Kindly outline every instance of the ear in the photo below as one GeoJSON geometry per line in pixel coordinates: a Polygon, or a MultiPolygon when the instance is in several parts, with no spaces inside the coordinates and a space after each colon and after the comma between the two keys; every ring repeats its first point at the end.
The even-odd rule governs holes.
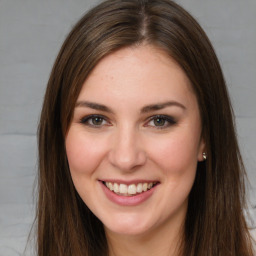
{"type": "Polygon", "coordinates": [[[206,160],[203,158],[203,153],[206,153],[207,155],[205,141],[203,137],[201,137],[198,149],[198,154],[197,158],[199,162],[202,161],[206,160]]]}

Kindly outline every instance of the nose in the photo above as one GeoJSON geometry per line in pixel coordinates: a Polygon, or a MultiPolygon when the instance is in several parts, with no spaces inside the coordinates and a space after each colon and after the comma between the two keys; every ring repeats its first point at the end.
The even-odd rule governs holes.
{"type": "Polygon", "coordinates": [[[140,139],[139,131],[135,131],[130,128],[126,127],[119,130],[113,137],[112,146],[109,152],[108,157],[110,163],[117,168],[122,171],[132,171],[145,164],[147,159],[146,154],[140,139]]]}

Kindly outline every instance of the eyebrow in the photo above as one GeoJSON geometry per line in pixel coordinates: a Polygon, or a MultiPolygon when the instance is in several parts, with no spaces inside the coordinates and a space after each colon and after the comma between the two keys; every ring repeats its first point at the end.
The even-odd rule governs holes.
{"type": "Polygon", "coordinates": [[[85,107],[93,109],[102,111],[106,112],[113,113],[113,111],[111,109],[104,105],[96,103],[85,101],[78,101],[75,106],[76,107],[85,107]]]}
{"type": "MultiPolygon", "coordinates": [[[[185,110],[186,108],[184,105],[176,101],[168,101],[168,102],[153,104],[145,106],[141,109],[141,113],[146,113],[163,109],[170,106],[174,106],[179,107],[185,110]]],[[[75,107],[85,107],[93,109],[102,111],[105,112],[112,113],[115,112],[108,107],[104,105],[92,102],[84,101],[78,101],[75,107]]]]}
{"type": "Polygon", "coordinates": [[[181,108],[185,110],[187,108],[184,105],[176,101],[169,101],[167,102],[156,104],[149,105],[142,108],[141,113],[146,113],[159,110],[163,109],[170,106],[176,106],[181,108]]]}

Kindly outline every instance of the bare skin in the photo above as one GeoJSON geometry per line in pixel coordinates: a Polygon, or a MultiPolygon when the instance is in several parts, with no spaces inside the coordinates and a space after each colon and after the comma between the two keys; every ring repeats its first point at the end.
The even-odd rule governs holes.
{"type": "Polygon", "coordinates": [[[188,197],[194,181],[198,161],[203,161],[204,142],[201,136],[201,121],[199,109],[196,97],[193,92],[190,82],[179,65],[161,50],[149,45],[142,45],[135,47],[125,48],[109,55],[100,61],[86,80],[78,98],[72,122],[66,138],[66,149],[72,178],[77,191],[85,203],[104,225],[110,249],[110,255],[122,256],[133,255],[176,256],[183,233],[183,226],[187,210],[188,197]],[[140,183],[147,184],[144,192],[139,190],[140,183]],[[115,185],[116,190],[111,189],[115,185]]]}

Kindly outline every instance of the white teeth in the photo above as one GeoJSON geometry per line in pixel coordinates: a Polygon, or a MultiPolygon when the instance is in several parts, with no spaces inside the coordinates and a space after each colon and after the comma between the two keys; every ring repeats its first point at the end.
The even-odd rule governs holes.
{"type": "Polygon", "coordinates": [[[127,190],[128,191],[127,185],[123,184],[120,184],[119,191],[121,194],[127,194],[127,190]]]}
{"type": "Polygon", "coordinates": [[[109,182],[105,182],[106,187],[108,188],[115,193],[120,194],[124,196],[128,196],[135,195],[138,193],[146,192],[146,191],[151,189],[155,183],[138,183],[137,185],[133,184],[128,185],[124,184],[113,183],[109,182]]]}
{"type": "Polygon", "coordinates": [[[109,182],[109,188],[112,192],[113,191],[113,187],[112,183],[109,182]]]}
{"type": "Polygon", "coordinates": [[[132,194],[130,195],[136,194],[136,188],[135,184],[132,184],[128,186],[128,194],[132,194]]]}
{"type": "Polygon", "coordinates": [[[143,189],[142,188],[142,184],[140,182],[137,186],[137,190],[136,188],[137,192],[137,193],[141,193],[143,189]]]}
{"type": "Polygon", "coordinates": [[[117,193],[119,192],[119,187],[117,183],[114,183],[114,192],[117,193]]]}

